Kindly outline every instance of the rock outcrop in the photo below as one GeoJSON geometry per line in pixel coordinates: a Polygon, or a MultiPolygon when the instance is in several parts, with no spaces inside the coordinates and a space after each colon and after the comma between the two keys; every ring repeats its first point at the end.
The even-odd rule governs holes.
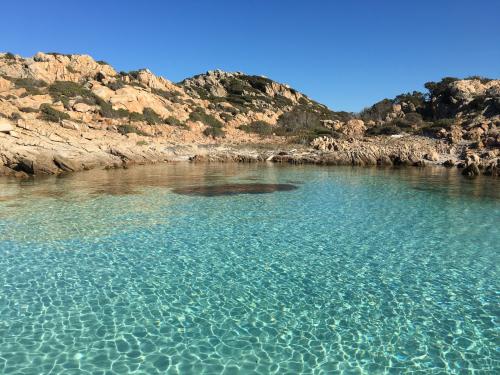
{"type": "Polygon", "coordinates": [[[108,64],[85,55],[66,55],[54,53],[39,53],[32,57],[26,58],[6,53],[0,55],[0,174],[23,176],[34,174],[56,174],[100,167],[109,168],[126,166],[130,164],[177,160],[208,161],[274,161],[279,162],[372,165],[407,165],[446,164],[464,168],[464,174],[471,176],[481,173],[495,175],[499,174],[500,118],[500,81],[476,78],[465,80],[450,79],[428,84],[429,98],[421,93],[405,94],[391,100],[382,101],[359,115],[345,112],[336,112],[288,86],[265,77],[248,75],[238,72],[209,71],[176,84],[145,69],[129,72],[117,72],[108,64]]]}
{"type": "Polygon", "coordinates": [[[403,165],[422,166],[426,164],[438,164],[444,162],[446,158],[453,154],[452,148],[446,142],[431,140],[424,140],[418,137],[413,136],[401,137],[383,137],[360,139],[351,139],[345,140],[332,138],[327,136],[323,136],[314,140],[311,144],[314,149],[323,152],[322,156],[330,161],[336,160],[338,164],[369,165],[403,165]]]}

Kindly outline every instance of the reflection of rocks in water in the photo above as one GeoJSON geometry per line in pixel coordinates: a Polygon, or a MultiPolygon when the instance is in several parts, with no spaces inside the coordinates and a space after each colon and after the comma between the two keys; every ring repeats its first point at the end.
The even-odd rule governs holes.
{"type": "Polygon", "coordinates": [[[173,189],[173,192],[184,195],[191,195],[211,197],[216,196],[221,196],[243,194],[261,194],[270,193],[278,191],[288,191],[297,189],[296,185],[288,184],[270,184],[254,183],[252,184],[233,184],[213,185],[190,187],[185,187],[173,189]]]}
{"type": "Polygon", "coordinates": [[[6,202],[10,200],[12,200],[16,198],[16,196],[0,196],[0,202],[6,202]]]}
{"type": "Polygon", "coordinates": [[[41,190],[38,190],[40,191],[34,191],[30,194],[33,196],[48,198],[54,198],[54,199],[66,197],[65,196],[69,193],[65,191],[41,190]]]}
{"type": "Polygon", "coordinates": [[[106,186],[101,186],[97,188],[92,189],[91,195],[109,195],[116,196],[137,195],[142,193],[130,186],[126,185],[121,186],[119,185],[104,185],[106,186]]]}

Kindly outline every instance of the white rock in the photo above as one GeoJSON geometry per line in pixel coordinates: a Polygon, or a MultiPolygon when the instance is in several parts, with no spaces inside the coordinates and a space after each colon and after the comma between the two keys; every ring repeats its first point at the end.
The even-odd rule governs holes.
{"type": "Polygon", "coordinates": [[[73,105],[73,108],[76,112],[85,113],[89,112],[93,110],[93,107],[84,103],[77,103],[73,105]]]}
{"type": "Polygon", "coordinates": [[[79,130],[80,128],[79,124],[76,123],[68,120],[63,120],[61,124],[62,127],[68,129],[75,130],[79,130]]]}

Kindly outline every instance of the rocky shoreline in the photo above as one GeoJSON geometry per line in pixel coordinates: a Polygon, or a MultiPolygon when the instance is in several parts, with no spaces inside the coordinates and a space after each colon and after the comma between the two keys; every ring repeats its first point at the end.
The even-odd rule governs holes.
{"type": "Polygon", "coordinates": [[[0,167],[0,176],[12,176],[24,178],[34,175],[53,175],[99,168],[103,169],[122,168],[134,165],[175,162],[239,162],[243,163],[262,162],[327,165],[382,166],[413,166],[420,167],[441,165],[447,167],[457,167],[462,169],[464,175],[473,176],[481,174],[498,177],[500,169],[498,150],[490,151],[479,155],[463,146],[452,145],[445,141],[416,136],[382,137],[340,140],[325,136],[317,138],[308,146],[290,144],[282,142],[278,139],[272,142],[258,144],[234,143],[174,143],[170,139],[154,138],[133,134],[121,135],[81,124],[72,124],[79,129],[73,129],[70,121],[64,121],[57,127],[40,122],[26,123],[20,119],[10,133],[0,132],[0,159],[4,162],[0,167]]]}

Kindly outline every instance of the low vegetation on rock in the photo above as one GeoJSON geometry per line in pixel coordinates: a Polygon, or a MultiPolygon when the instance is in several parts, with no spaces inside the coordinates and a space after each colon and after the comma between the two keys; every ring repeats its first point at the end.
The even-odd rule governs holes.
{"type": "Polygon", "coordinates": [[[267,122],[263,121],[254,121],[249,124],[243,125],[238,128],[248,133],[252,133],[257,134],[264,136],[267,136],[273,134],[273,129],[272,125],[267,122]]]}
{"type": "Polygon", "coordinates": [[[31,78],[13,78],[12,81],[16,88],[21,88],[26,90],[25,94],[21,95],[23,96],[36,95],[40,95],[44,93],[44,88],[48,85],[44,81],[31,78]]]}
{"type": "Polygon", "coordinates": [[[144,132],[140,130],[135,126],[130,124],[125,124],[117,126],[118,132],[123,135],[130,134],[128,133],[133,133],[139,135],[146,136],[148,135],[144,132]]]}
{"type": "Polygon", "coordinates": [[[40,110],[41,116],[39,117],[43,120],[51,122],[59,122],[63,120],[67,120],[71,118],[70,117],[67,113],[60,111],[45,103],[40,106],[40,110]]]}
{"type": "Polygon", "coordinates": [[[7,52],[3,57],[5,58],[3,59],[10,60],[16,60],[16,58],[14,54],[10,52],[7,52]]]}

